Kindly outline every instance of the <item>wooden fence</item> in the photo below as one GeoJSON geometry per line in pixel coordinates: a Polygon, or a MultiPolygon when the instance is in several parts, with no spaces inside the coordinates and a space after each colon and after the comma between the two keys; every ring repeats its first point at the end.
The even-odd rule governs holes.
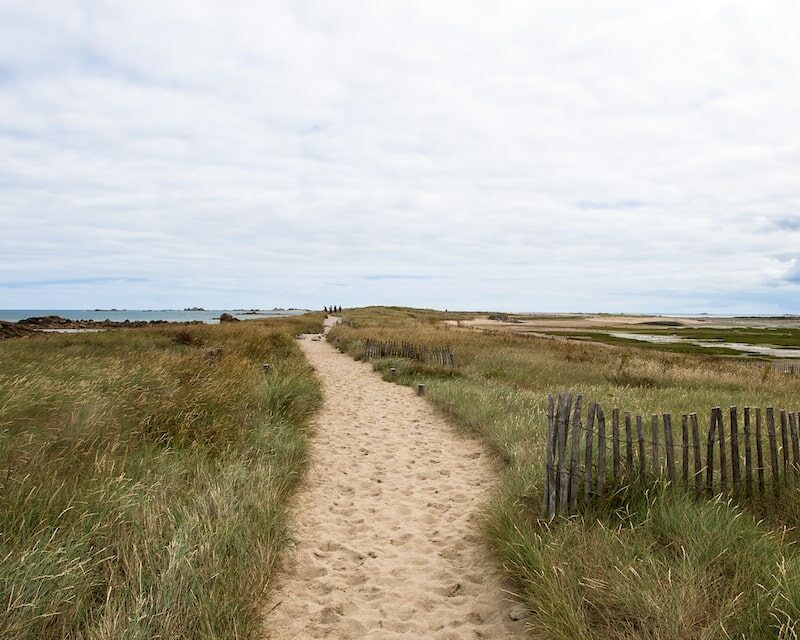
{"type": "Polygon", "coordinates": [[[746,366],[764,371],[765,368],[774,373],[793,375],[800,375],[800,360],[774,360],[768,361],[747,359],[749,360],[734,360],[737,362],[746,366]]]}
{"type": "Polygon", "coordinates": [[[364,344],[364,360],[381,357],[401,357],[441,366],[455,366],[455,357],[447,347],[422,347],[409,342],[389,341],[380,341],[366,340],[364,344]]]}
{"type": "Polygon", "coordinates": [[[761,364],[763,366],[769,366],[770,370],[779,373],[783,373],[792,375],[796,375],[800,374],[800,361],[795,361],[777,360],[761,364]]]}
{"type": "Polygon", "coordinates": [[[637,482],[667,481],[673,487],[711,497],[719,493],[729,493],[734,497],[752,497],[756,490],[763,496],[768,483],[777,493],[786,482],[800,478],[800,444],[798,437],[799,413],[779,410],[779,432],[776,427],[776,412],[771,406],[765,409],[745,407],[741,415],[735,406],[728,410],[727,429],[723,409],[711,408],[708,433],[701,437],[697,413],[681,414],[679,435],[674,433],[671,414],[651,415],[647,434],[644,417],[613,409],[609,436],[603,406],[592,401],[587,406],[585,427],[583,423],[583,400],[581,395],[559,394],[557,400],[548,395],[547,418],[547,437],[543,512],[547,515],[576,513],[621,487],[637,482]]]}

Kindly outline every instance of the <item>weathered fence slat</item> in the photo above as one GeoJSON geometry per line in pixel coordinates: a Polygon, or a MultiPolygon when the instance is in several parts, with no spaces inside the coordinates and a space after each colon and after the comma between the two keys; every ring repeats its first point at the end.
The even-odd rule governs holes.
{"type": "Polygon", "coordinates": [[[598,498],[602,501],[605,494],[605,476],[606,472],[605,468],[606,450],[605,423],[605,416],[601,405],[597,405],[598,437],[598,447],[597,488],[598,498]]]}
{"type": "Polygon", "coordinates": [[[717,426],[717,430],[719,441],[720,480],[720,488],[722,492],[727,492],[728,475],[727,454],[725,442],[725,433],[722,409],[716,406],[713,410],[716,415],[717,426]]]}
{"type": "Polygon", "coordinates": [[[674,484],[675,478],[674,445],[671,418],[671,414],[662,414],[665,439],[665,450],[667,466],[667,479],[670,484],[674,484]]]}
{"type": "Polygon", "coordinates": [[[738,495],[740,482],[740,466],[738,436],[738,407],[732,406],[729,411],[730,418],[731,452],[731,464],[733,491],[734,496],[738,495]]]}
{"type": "Polygon", "coordinates": [[[557,474],[558,490],[556,496],[556,512],[561,513],[566,502],[567,494],[567,489],[568,471],[565,466],[567,423],[571,406],[571,395],[565,395],[559,394],[559,400],[557,426],[557,452],[558,456],[557,465],[557,474]]]}
{"type": "Polygon", "coordinates": [[[787,480],[787,470],[789,458],[788,453],[789,453],[787,421],[786,420],[786,414],[785,410],[780,410],[780,420],[781,436],[782,452],[783,466],[784,480],[787,480]]]}
{"type": "Polygon", "coordinates": [[[797,475],[800,470],[800,442],[798,442],[798,433],[797,416],[795,412],[790,412],[788,417],[789,419],[790,432],[792,445],[792,464],[795,475],[797,475]]]}
{"type": "Polygon", "coordinates": [[[642,417],[638,414],[636,417],[636,424],[638,443],[639,467],[639,476],[644,479],[646,472],[645,438],[642,417]]]}
{"type": "Polygon", "coordinates": [[[588,408],[587,423],[585,441],[584,487],[584,502],[587,510],[591,503],[592,493],[592,473],[594,425],[596,410],[596,404],[591,401],[588,408]]]}
{"type": "Polygon", "coordinates": [[[573,411],[572,429],[570,473],[569,483],[570,487],[569,504],[569,512],[574,513],[577,509],[577,504],[579,484],[579,463],[582,396],[577,394],[573,411]]]}
{"type": "MultiPolygon", "coordinates": [[[[554,459],[556,432],[555,426],[554,399],[550,393],[547,402],[547,432],[546,455],[546,486],[544,496],[543,512],[550,518],[555,512],[555,491],[556,487],[554,469],[554,459]]],[[[561,402],[559,397],[559,408],[561,402]]]]}
{"type": "Polygon", "coordinates": [[[689,446],[688,423],[688,414],[682,414],[681,423],[682,445],[682,484],[685,491],[688,491],[689,463],[689,446]]]}
{"type": "Polygon", "coordinates": [[[714,440],[716,425],[716,412],[712,410],[710,421],[707,444],[706,467],[706,490],[709,496],[713,494],[713,470],[714,448],[714,440]]]}
{"type": "Polygon", "coordinates": [[[697,416],[695,412],[689,415],[691,426],[693,447],[694,453],[694,472],[695,490],[699,496],[702,492],[702,470],[701,447],[699,433],[697,416]]]}
{"type": "Polygon", "coordinates": [[[659,451],[658,425],[659,426],[658,416],[654,414],[651,417],[652,458],[653,474],[656,478],[660,476],[659,451]]]}
{"type": "Polygon", "coordinates": [[[770,452],[770,459],[772,471],[772,478],[774,487],[776,492],[778,491],[779,475],[777,448],[774,415],[774,411],[773,407],[766,407],[766,416],[768,437],[770,452]]]}
{"type": "Polygon", "coordinates": [[[755,412],[756,431],[755,432],[757,460],[757,471],[758,475],[759,491],[762,496],[765,492],[765,472],[763,451],[762,444],[762,432],[761,409],[756,407],[755,412]]]}
{"type": "Polygon", "coordinates": [[[618,481],[620,476],[620,444],[619,421],[619,409],[614,408],[612,412],[612,456],[613,478],[615,485],[618,481]]]}
{"type": "Polygon", "coordinates": [[[626,412],[625,415],[625,426],[626,448],[626,473],[630,479],[633,474],[633,446],[631,424],[631,418],[630,413],[626,412]]]}
{"type": "Polygon", "coordinates": [[[749,499],[752,495],[752,487],[753,479],[751,443],[751,424],[750,407],[744,407],[744,428],[745,482],[745,486],[746,494],[749,499]]]}

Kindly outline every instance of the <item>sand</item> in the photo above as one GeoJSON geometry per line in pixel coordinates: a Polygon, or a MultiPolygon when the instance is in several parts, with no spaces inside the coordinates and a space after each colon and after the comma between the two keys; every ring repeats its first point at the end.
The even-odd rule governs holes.
{"type": "Polygon", "coordinates": [[[524,637],[525,620],[513,621],[509,613],[518,608],[506,592],[494,562],[477,529],[476,514],[493,483],[496,472],[490,455],[473,439],[460,434],[409,388],[385,382],[366,363],[356,362],[317,337],[305,336],[300,344],[324,383],[325,404],[317,419],[310,468],[294,507],[296,546],[274,586],[265,621],[266,637],[276,640],[311,638],[405,638],[448,639],[524,637]]]}
{"type": "Polygon", "coordinates": [[[629,328],[639,325],[643,328],[658,328],[652,322],[678,322],[685,327],[701,326],[708,323],[702,319],[665,316],[650,316],[568,315],[563,316],[549,315],[538,318],[534,316],[521,318],[516,323],[490,319],[487,315],[481,315],[469,320],[447,320],[442,322],[447,325],[479,329],[502,330],[514,333],[531,333],[538,329],[542,331],[571,329],[576,330],[602,330],[618,328],[629,328]]]}

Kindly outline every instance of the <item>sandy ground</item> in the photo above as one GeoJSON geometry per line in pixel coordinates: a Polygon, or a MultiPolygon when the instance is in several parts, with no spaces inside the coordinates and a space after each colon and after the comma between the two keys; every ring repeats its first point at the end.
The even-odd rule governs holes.
{"type": "Polygon", "coordinates": [[[604,315],[577,314],[543,314],[539,317],[534,315],[526,316],[514,316],[516,323],[490,319],[488,315],[478,315],[469,320],[445,320],[444,324],[475,329],[501,330],[513,333],[533,333],[537,331],[560,330],[585,330],[604,331],[616,329],[628,329],[635,327],[639,329],[656,328],[669,328],[668,324],[653,324],[657,323],[677,323],[684,327],[715,327],[719,328],[738,327],[770,327],[779,328],[800,326],[800,320],[797,316],[777,317],[697,317],[664,316],[604,315]]]}
{"type": "Polygon", "coordinates": [[[684,326],[703,326],[706,322],[693,318],[681,318],[665,316],[614,316],[566,315],[562,317],[556,316],[545,316],[541,318],[531,317],[520,319],[516,322],[507,322],[491,319],[487,316],[477,316],[473,319],[460,321],[450,320],[444,321],[445,324],[470,328],[501,330],[512,332],[530,333],[536,330],[561,330],[565,329],[598,330],[628,327],[640,325],[644,328],[650,327],[657,328],[648,323],[659,322],[679,322],[684,326]]]}
{"type": "Polygon", "coordinates": [[[409,388],[385,382],[367,364],[351,360],[323,341],[306,336],[300,345],[324,382],[325,405],[317,420],[311,467],[296,502],[296,549],[284,572],[280,575],[268,606],[265,627],[267,637],[277,640],[308,638],[417,638],[426,639],[523,638],[525,621],[512,621],[510,612],[519,609],[505,592],[495,566],[476,529],[475,514],[493,481],[492,459],[476,441],[460,434],[409,388]]]}

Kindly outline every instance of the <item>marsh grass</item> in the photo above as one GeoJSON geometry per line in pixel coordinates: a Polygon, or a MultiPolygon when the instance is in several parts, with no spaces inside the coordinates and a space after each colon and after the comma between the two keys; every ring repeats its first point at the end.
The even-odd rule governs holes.
{"type": "Polygon", "coordinates": [[[339,326],[329,335],[332,342],[355,357],[363,355],[363,340],[404,340],[424,346],[445,345],[456,355],[457,367],[419,369],[419,364],[395,358],[372,361],[386,377],[389,366],[396,369],[394,380],[402,384],[425,383],[427,398],[456,422],[481,437],[505,461],[497,493],[486,509],[483,529],[529,609],[533,637],[567,639],[797,638],[800,615],[800,555],[797,549],[800,501],[797,487],[735,506],[721,498],[703,501],[657,485],[627,488],[613,495],[597,509],[572,518],[540,519],[547,395],[563,389],[582,393],[586,398],[636,414],[695,412],[706,417],[713,406],[767,406],[798,409],[799,381],[794,377],[748,367],[727,359],[633,347],[576,342],[494,332],[479,332],[444,326],[439,321],[457,316],[435,312],[374,308],[347,312],[355,327],[339,326]]]}
{"type": "Polygon", "coordinates": [[[320,330],[320,316],[221,325],[144,329],[77,335],[54,335],[0,342],[0,637],[21,639],[64,638],[242,638],[259,637],[261,597],[277,555],[286,542],[285,501],[305,462],[305,425],[320,403],[320,386],[293,340],[295,333],[320,330]],[[264,377],[260,362],[273,364],[269,377],[264,377]],[[208,348],[221,349],[213,360],[205,357],[208,348]]]}

